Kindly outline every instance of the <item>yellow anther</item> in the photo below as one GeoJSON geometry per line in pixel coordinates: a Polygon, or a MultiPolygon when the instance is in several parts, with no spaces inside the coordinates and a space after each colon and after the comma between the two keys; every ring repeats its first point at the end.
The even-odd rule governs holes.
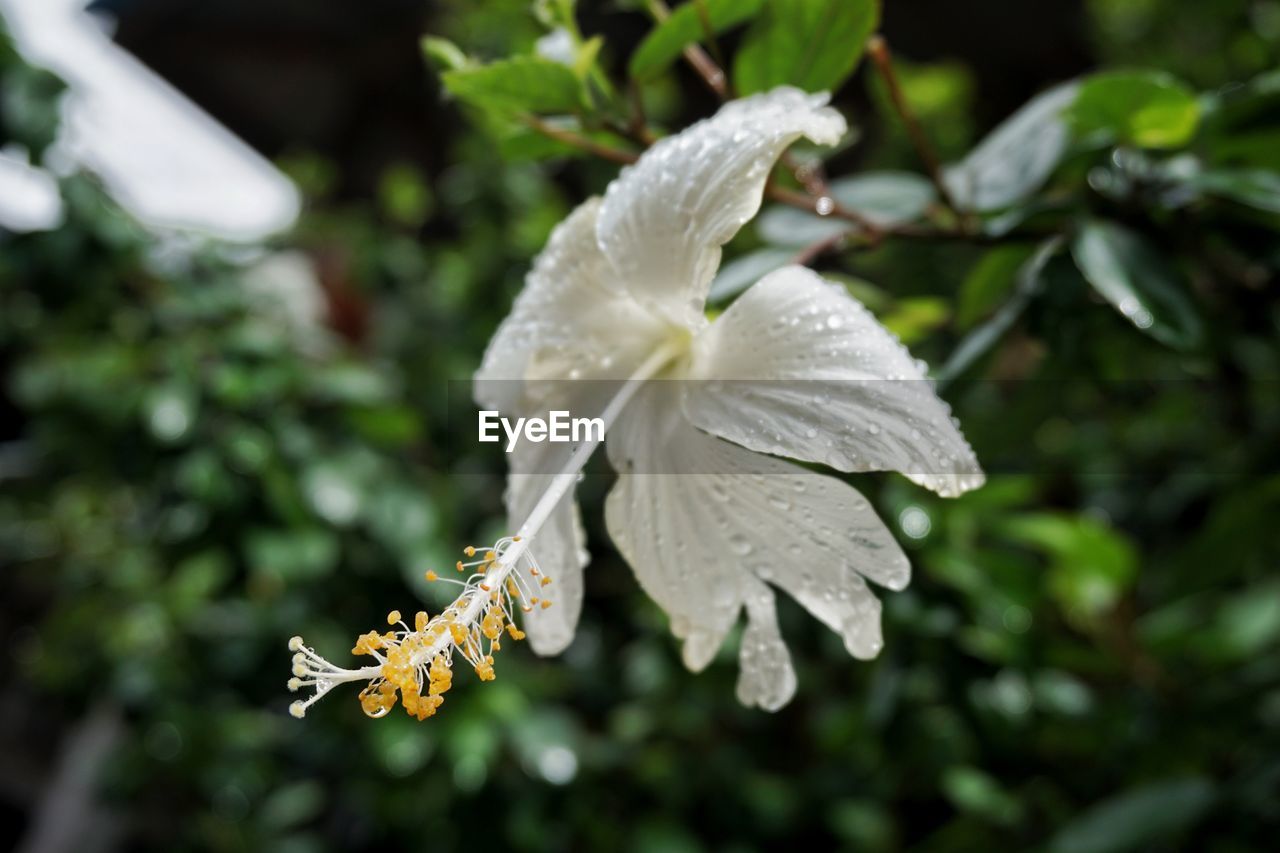
{"type": "Polygon", "coordinates": [[[382,648],[384,644],[383,637],[373,630],[367,633],[358,637],[354,647],[350,652],[354,655],[364,655],[371,654],[376,649],[382,648]]]}
{"type": "Polygon", "coordinates": [[[394,625],[401,620],[401,613],[397,610],[391,610],[387,616],[387,625],[394,625]]]}
{"type": "Polygon", "coordinates": [[[496,553],[491,550],[486,552],[485,551],[484,560],[488,562],[492,562],[496,560],[496,553]]]}
{"type": "Polygon", "coordinates": [[[514,623],[508,623],[506,626],[507,633],[511,636],[513,640],[523,640],[526,636],[524,632],[517,628],[514,623]]]}
{"type": "Polygon", "coordinates": [[[549,600],[544,599],[541,604],[542,609],[546,609],[550,607],[553,603],[549,600]]]}
{"type": "Polygon", "coordinates": [[[537,605],[539,602],[539,598],[537,597],[532,597],[529,599],[529,603],[533,605],[537,605]]]}
{"type": "Polygon", "coordinates": [[[519,536],[514,536],[512,539],[513,542],[517,542],[521,541],[521,537],[519,536]]]}
{"type": "Polygon", "coordinates": [[[426,611],[418,611],[415,616],[415,630],[420,634],[424,632],[428,623],[428,615],[426,611]]]}
{"type": "Polygon", "coordinates": [[[425,580],[428,582],[432,582],[437,581],[438,577],[437,573],[433,570],[428,570],[425,574],[425,580]]]}
{"type": "Polygon", "coordinates": [[[548,585],[552,582],[551,578],[547,577],[543,577],[540,582],[540,585],[544,587],[548,585]]]}
{"type": "Polygon", "coordinates": [[[464,566],[462,561],[457,561],[455,566],[457,571],[460,572],[464,571],[464,566]]]}
{"type": "Polygon", "coordinates": [[[474,556],[476,552],[476,548],[469,545],[463,549],[464,554],[469,557],[474,556]]]}

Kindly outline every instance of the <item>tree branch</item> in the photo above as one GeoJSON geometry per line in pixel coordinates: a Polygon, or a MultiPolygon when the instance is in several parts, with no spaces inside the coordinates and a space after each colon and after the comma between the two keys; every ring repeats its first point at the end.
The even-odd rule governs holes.
{"type": "Polygon", "coordinates": [[[940,162],[920,123],[907,102],[893,66],[892,55],[886,40],[881,35],[875,35],[868,41],[867,50],[874,64],[885,83],[894,108],[907,130],[909,136],[943,204],[952,211],[959,214],[959,209],[945,182],[940,162]]]}
{"type": "MultiPolygon", "coordinates": [[[[685,59],[714,94],[721,100],[729,100],[732,96],[727,83],[727,78],[721,67],[696,43],[685,47],[682,52],[685,59]]],[[[663,0],[649,0],[648,5],[651,16],[659,23],[666,20],[671,15],[671,10],[663,0]]],[[[706,16],[705,8],[698,4],[704,27],[710,32],[710,23],[706,16]]]]}
{"type": "Polygon", "coordinates": [[[632,152],[604,145],[574,132],[555,127],[535,116],[530,115],[523,117],[523,122],[531,129],[549,138],[592,154],[606,160],[625,165],[636,162],[638,155],[632,152]]]}
{"type": "MultiPolygon", "coordinates": [[[[1059,232],[1052,229],[1017,229],[996,237],[961,226],[950,227],[930,225],[906,224],[887,227],[875,223],[856,211],[838,204],[828,193],[825,181],[812,187],[810,192],[800,192],[779,186],[771,181],[765,186],[764,195],[770,200],[820,216],[839,219],[850,223],[853,227],[802,251],[814,257],[857,240],[860,248],[874,248],[889,237],[930,242],[966,242],[981,245],[990,245],[1041,239],[1059,232]],[[819,195],[811,194],[812,190],[819,190],[819,195]]],[[[626,165],[637,162],[639,154],[599,143],[580,134],[553,126],[535,116],[525,116],[524,123],[533,130],[547,137],[614,163],[626,165]]],[[[796,166],[802,174],[805,168],[796,166]]]]}

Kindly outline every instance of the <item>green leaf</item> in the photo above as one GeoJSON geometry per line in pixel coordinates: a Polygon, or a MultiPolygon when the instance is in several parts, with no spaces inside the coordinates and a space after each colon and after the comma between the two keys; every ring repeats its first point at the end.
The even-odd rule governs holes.
{"type": "Polygon", "coordinates": [[[586,76],[594,66],[604,45],[604,38],[597,35],[581,44],[571,68],[579,78],[586,76]]]}
{"type": "Polygon", "coordinates": [[[1138,566],[1137,552],[1130,540],[1106,524],[1085,516],[1039,513],[1015,517],[1002,522],[1001,529],[1008,538],[1044,552],[1051,559],[1050,589],[1066,613],[1076,616],[1091,617],[1110,609],[1134,580],[1138,566]]]}
{"type": "Polygon", "coordinates": [[[1249,206],[1269,213],[1280,213],[1280,174],[1262,169],[1216,169],[1197,173],[1189,183],[1201,192],[1249,206]]]}
{"type": "Polygon", "coordinates": [[[1022,314],[1035,296],[1044,288],[1045,274],[1049,264],[1062,246],[1062,238],[1055,237],[1047,240],[1038,247],[1034,254],[1024,260],[1016,272],[1014,293],[987,322],[977,327],[959,343],[948,360],[936,373],[936,379],[941,383],[950,382],[963,373],[1000,341],[1022,314]]]}
{"type": "Polygon", "coordinates": [[[264,824],[278,830],[288,828],[313,819],[321,810],[324,804],[324,790],[320,783],[313,779],[294,783],[275,789],[267,796],[260,809],[259,816],[264,824]]]}
{"type": "MultiPolygon", "coordinates": [[[[576,158],[588,156],[582,148],[554,139],[534,130],[520,120],[518,116],[506,115],[491,111],[480,111],[474,117],[477,124],[489,138],[493,140],[502,159],[508,162],[530,162],[556,158],[576,158]]],[[[571,132],[613,146],[626,146],[626,141],[604,131],[586,131],[576,119],[566,116],[551,116],[541,120],[550,127],[571,132]]]]}
{"type": "Polygon", "coordinates": [[[995,248],[984,255],[969,272],[960,288],[956,318],[958,325],[962,328],[969,328],[993,309],[1004,295],[1013,289],[1019,270],[1033,251],[1027,246],[1013,244],[995,248]]]}
{"type": "Polygon", "coordinates": [[[1071,133],[1062,113],[1076,100],[1080,84],[1073,81],[1055,87],[1034,98],[996,128],[962,160],[946,168],[945,179],[949,190],[959,207],[979,211],[989,211],[1005,208],[1025,200],[1043,185],[1059,164],[1069,147],[1071,133]]]}
{"type": "Polygon", "coordinates": [[[1193,347],[1199,342],[1202,332],[1201,321],[1179,275],[1141,236],[1116,223],[1092,220],[1081,228],[1072,245],[1072,254],[1078,267],[1088,282],[1138,328],[1165,344],[1182,349],[1193,347]]]}
{"type": "Polygon", "coordinates": [[[751,286],[768,273],[787,265],[797,255],[793,248],[764,248],[739,257],[721,267],[712,283],[708,297],[709,301],[714,302],[731,297],[751,286]]]}
{"type": "Polygon", "coordinates": [[[892,311],[881,317],[882,324],[896,335],[903,344],[908,345],[918,341],[930,332],[945,324],[950,316],[948,300],[930,297],[918,297],[900,300],[892,311]]]}
{"type": "Polygon", "coordinates": [[[735,58],[733,76],[736,89],[743,94],[766,91],[780,85],[793,85],[811,91],[835,90],[852,74],[865,49],[866,41],[879,24],[880,8],[878,0],[770,0],[747,34],[735,58]]]}
{"type": "Polygon", "coordinates": [[[1051,853],[1112,853],[1150,845],[1156,839],[1170,836],[1196,823],[1209,809],[1215,797],[1213,783],[1205,778],[1194,777],[1186,779],[1162,782],[1128,790],[1089,808],[1060,830],[1048,846],[1051,853]]]}
{"type": "Polygon", "coordinates": [[[456,70],[468,66],[470,62],[465,53],[455,44],[447,39],[433,36],[424,36],[421,40],[421,48],[426,58],[443,70],[456,70]]]}
{"type": "MultiPolygon", "coordinates": [[[[9,137],[30,150],[33,162],[38,162],[44,151],[56,138],[60,124],[61,96],[66,87],[62,80],[50,72],[20,64],[11,69],[5,68],[3,96],[0,100],[0,121],[9,137]]],[[[0,44],[4,41],[0,32],[0,44]]]]}
{"type": "MultiPolygon", "coordinates": [[[[917,220],[936,198],[932,185],[922,176],[903,172],[877,172],[836,180],[830,184],[831,195],[843,207],[858,213],[880,227],[890,227],[917,220]]],[[[803,246],[834,235],[849,228],[850,223],[792,208],[779,206],[765,211],[757,221],[757,232],[764,241],[779,246],[803,246]]]]}
{"type": "Polygon", "coordinates": [[[649,80],[663,73],[681,54],[684,48],[705,38],[708,26],[714,35],[752,19],[760,10],[765,0],[689,0],[656,26],[641,43],[630,59],[629,74],[637,80],[649,80]]]}
{"type": "Polygon", "coordinates": [[[1280,583],[1274,582],[1260,584],[1227,600],[1216,615],[1215,623],[1208,637],[1212,639],[1211,647],[1216,655],[1225,658],[1245,659],[1261,654],[1280,639],[1280,583]]]}
{"type": "Polygon", "coordinates": [[[1107,144],[1121,143],[1150,148],[1175,148],[1187,144],[1197,131],[1202,107],[1193,92],[1171,76],[1158,72],[1110,72],[1097,75],[1084,82],[1075,101],[1068,110],[1069,121],[1077,133],[1107,144]]]}
{"type": "Polygon", "coordinates": [[[571,69],[559,63],[537,57],[521,56],[486,64],[453,69],[442,73],[442,80],[447,90],[456,97],[479,108],[503,112],[561,113],[576,111],[583,105],[581,84],[571,69]]]}
{"type": "Polygon", "coordinates": [[[1015,823],[1023,811],[1017,799],[1004,790],[996,779],[978,768],[966,766],[948,767],[942,774],[941,787],[948,799],[960,810],[974,814],[999,824],[1015,823]]]}
{"type": "Polygon", "coordinates": [[[318,529],[287,531],[260,529],[249,532],[243,542],[248,560],[255,573],[274,576],[285,583],[315,579],[332,571],[338,562],[340,551],[338,538],[328,530],[318,529]]]}
{"type": "Polygon", "coordinates": [[[1206,159],[1213,163],[1260,167],[1280,171],[1280,131],[1275,117],[1280,113],[1280,68],[1259,76],[1242,85],[1236,85],[1204,97],[1202,104],[1204,111],[1202,130],[1206,159]]]}

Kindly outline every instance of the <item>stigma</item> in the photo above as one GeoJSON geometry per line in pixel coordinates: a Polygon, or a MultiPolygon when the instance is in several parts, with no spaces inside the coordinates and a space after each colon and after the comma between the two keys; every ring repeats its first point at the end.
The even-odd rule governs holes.
{"type": "Polygon", "coordinates": [[[418,610],[410,626],[397,609],[387,613],[387,631],[373,630],[358,636],[350,653],[373,659],[369,665],[349,670],[330,663],[295,635],[288,644],[293,656],[293,676],[287,684],[290,691],[311,690],[311,696],[291,703],[289,713],[302,719],[309,708],[340,683],[367,682],[357,697],[365,714],[376,719],[387,715],[399,701],[409,715],[421,720],[436,714],[452,684],[454,658],[463,659],[482,682],[495,680],[494,657],[503,639],[522,640],[526,635],[515,623],[515,614],[552,605],[544,588],[551,582],[527,547],[518,537],[504,537],[488,548],[467,547],[462,553],[469,559],[455,563],[455,570],[465,578],[447,577],[433,570],[425,572],[426,581],[457,584],[461,589],[454,601],[435,617],[418,610]],[[534,595],[535,585],[541,597],[534,595]]]}

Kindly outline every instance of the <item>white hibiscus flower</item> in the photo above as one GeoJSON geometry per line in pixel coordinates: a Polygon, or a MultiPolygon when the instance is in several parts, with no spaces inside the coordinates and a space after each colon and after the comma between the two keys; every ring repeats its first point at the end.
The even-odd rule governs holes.
{"type": "MultiPolygon", "coordinates": [[[[909,561],[863,497],[841,481],[763,454],[781,455],[846,471],[894,470],[943,495],[958,495],[984,481],[974,456],[916,361],[848,292],[797,266],[767,275],[711,323],[703,306],[724,245],[758,210],[768,174],[783,150],[800,136],[831,145],[846,131],[843,119],[819,96],[784,88],[728,104],[715,116],[655,145],[609,187],[604,198],[585,202],[551,236],[512,312],[493,338],[477,376],[476,397],[487,408],[525,416],[551,408],[599,414],[608,432],[608,455],[620,476],[605,506],[609,532],[648,593],[669,615],[690,669],[706,667],[745,608],[738,697],[745,703],[776,710],[790,699],[797,681],[777,626],[772,588],[781,588],[842,636],[851,655],[869,659],[881,648],[879,605],[866,580],[899,590],[909,581],[909,561]]],[[[359,698],[369,716],[384,716],[398,700],[419,720],[434,714],[451,687],[454,656],[463,658],[483,681],[494,679],[493,656],[504,637],[529,640],[543,655],[560,651],[571,641],[581,607],[585,549],[572,489],[597,442],[516,444],[507,497],[509,515],[520,527],[487,548],[467,547],[457,600],[435,617],[419,611],[409,624],[394,610],[386,618],[391,630],[360,635],[351,653],[373,659],[355,670],[334,666],[295,636],[291,689],[312,692],[289,707],[298,718],[339,683],[368,681],[359,698]]],[[[449,580],[429,570],[427,580],[449,580]]]]}
{"type": "MultiPolygon", "coordinates": [[[[908,560],[863,496],[841,481],[763,454],[780,455],[845,471],[895,470],[944,496],[956,496],[984,482],[978,462],[916,360],[844,289],[799,266],[767,275],[710,323],[704,305],[724,244],[758,211],[769,172],[786,147],[803,135],[818,144],[837,143],[847,127],[823,96],[782,88],[727,104],[716,115],[656,144],[609,186],[603,199],[589,199],[555,230],[512,310],[490,343],[477,377],[475,397],[486,408],[524,415],[552,408],[581,412],[598,406],[599,383],[569,380],[630,379],[608,406],[608,456],[620,476],[605,505],[608,531],[648,594],[668,613],[688,668],[705,668],[745,608],[748,623],[741,643],[739,699],[771,710],[785,705],[795,690],[795,674],[777,626],[772,588],[781,588],[841,636],[852,656],[870,659],[881,648],[880,605],[865,581],[901,590],[909,580],[908,560]]],[[[557,574],[557,607],[529,612],[524,627],[539,654],[557,653],[571,641],[581,607],[583,566],[588,561],[571,485],[592,447],[580,446],[556,459],[558,445],[524,443],[514,453],[506,505],[526,540],[536,537],[541,565],[557,574]]],[[[519,555],[502,566],[525,585],[539,580],[519,555]]]]}

